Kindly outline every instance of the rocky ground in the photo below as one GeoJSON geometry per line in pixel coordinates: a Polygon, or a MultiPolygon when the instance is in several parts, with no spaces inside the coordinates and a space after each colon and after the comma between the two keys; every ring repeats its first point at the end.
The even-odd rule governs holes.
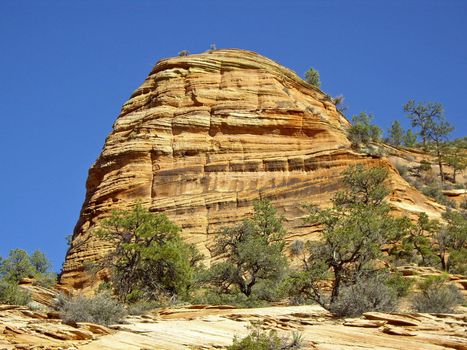
{"type": "Polygon", "coordinates": [[[251,309],[236,309],[229,306],[191,306],[180,308],[158,310],[143,316],[128,316],[124,324],[114,325],[108,328],[88,323],[79,323],[74,327],[62,324],[55,313],[32,312],[24,307],[15,307],[2,305],[0,309],[0,349],[136,349],[209,349],[222,348],[232,343],[233,337],[247,335],[250,322],[257,322],[263,329],[275,329],[281,334],[286,335],[298,330],[303,336],[303,349],[403,349],[408,350],[433,349],[467,349],[467,314],[423,314],[409,313],[405,314],[372,312],[355,319],[337,319],[332,317],[324,310],[317,306],[281,306],[251,309]]]}
{"type": "MultiPolygon", "coordinates": [[[[303,349],[402,349],[406,350],[431,349],[467,349],[467,308],[460,306],[458,314],[429,314],[411,313],[409,308],[401,307],[406,313],[383,313],[369,312],[359,318],[349,319],[335,318],[319,306],[279,306],[250,309],[240,309],[227,305],[214,306],[204,305],[194,305],[154,310],[142,316],[129,316],[120,324],[108,327],[87,323],[78,323],[73,326],[63,324],[57,311],[53,311],[54,300],[60,292],[58,284],[54,290],[33,285],[33,280],[25,279],[19,285],[30,292],[38,312],[23,306],[0,305],[0,349],[85,349],[89,350],[106,349],[138,350],[143,349],[215,349],[224,348],[232,343],[234,336],[242,337],[248,334],[248,327],[253,323],[266,330],[276,330],[283,336],[299,331],[303,336],[303,349]]],[[[437,274],[441,271],[428,267],[400,266],[399,270],[405,277],[416,280],[437,274]]],[[[455,284],[463,294],[467,297],[467,279],[460,275],[449,275],[451,283],[455,284]]]]}

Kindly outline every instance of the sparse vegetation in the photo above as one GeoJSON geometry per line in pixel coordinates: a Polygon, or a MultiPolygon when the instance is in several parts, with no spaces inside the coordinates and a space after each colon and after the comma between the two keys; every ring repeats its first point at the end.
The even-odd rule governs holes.
{"type": "Polygon", "coordinates": [[[391,312],[396,308],[398,293],[386,282],[387,274],[376,274],[375,276],[359,278],[348,285],[344,285],[336,300],[330,304],[329,310],[336,316],[354,317],[359,316],[365,312],[374,311],[382,311],[391,312]]]}
{"type": "Polygon", "coordinates": [[[268,331],[264,331],[257,325],[250,328],[250,333],[242,339],[236,336],[233,341],[232,345],[227,347],[228,350],[291,350],[300,349],[303,341],[302,336],[299,332],[293,332],[291,337],[281,336],[278,335],[277,331],[273,330],[268,331]]]}
{"type": "Polygon", "coordinates": [[[432,168],[431,163],[425,160],[422,160],[417,168],[418,174],[420,174],[420,172],[427,172],[431,170],[432,168]]]}
{"type": "Polygon", "coordinates": [[[440,313],[449,313],[454,312],[456,307],[462,303],[464,299],[456,286],[452,284],[448,284],[445,276],[430,276],[420,283],[419,282],[420,293],[413,296],[412,305],[417,312],[440,313]]]}
{"type": "Polygon", "coordinates": [[[346,111],[347,110],[347,106],[345,104],[345,98],[342,94],[334,97],[332,97],[332,101],[335,105],[338,110],[342,113],[346,111]]]}
{"type": "Polygon", "coordinates": [[[120,322],[126,314],[125,307],[117,301],[112,298],[110,294],[106,293],[101,293],[94,296],[87,297],[83,295],[79,295],[72,297],[61,295],[57,303],[57,308],[64,323],[69,324],[73,324],[77,322],[88,322],[106,325],[120,322]]]}
{"type": "Polygon", "coordinates": [[[9,281],[2,279],[0,282],[0,304],[22,305],[26,305],[32,300],[30,293],[29,293],[18,286],[15,282],[9,281]]]}
{"type": "Polygon", "coordinates": [[[445,197],[443,193],[443,188],[441,184],[439,184],[435,181],[432,182],[424,182],[429,184],[424,186],[423,186],[421,190],[423,194],[429,197],[430,197],[437,202],[446,206],[453,208],[457,207],[456,206],[455,202],[445,197]]]}
{"type": "Polygon", "coordinates": [[[408,173],[408,167],[399,163],[398,162],[395,166],[401,176],[405,178],[408,173]]]}

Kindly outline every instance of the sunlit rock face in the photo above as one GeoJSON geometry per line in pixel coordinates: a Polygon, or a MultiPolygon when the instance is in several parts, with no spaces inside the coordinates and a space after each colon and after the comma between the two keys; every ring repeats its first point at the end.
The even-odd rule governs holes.
{"type": "Polygon", "coordinates": [[[438,208],[406,183],[397,173],[386,159],[355,153],[350,147],[345,131],[349,123],[326,94],[304,82],[294,72],[256,53],[232,49],[167,59],[158,62],[144,82],[123,106],[99,157],[90,169],[86,185],[87,193],[66,259],[60,283],[79,289],[89,283],[89,276],[84,273],[84,265],[99,260],[111,247],[98,240],[93,233],[100,220],[109,216],[113,209],[129,209],[137,200],[153,212],[164,212],[183,229],[182,234],[187,241],[196,244],[209,261],[210,253],[209,249],[219,228],[238,223],[252,212],[253,202],[258,199],[270,199],[285,217],[289,233],[287,241],[311,237],[317,228],[304,225],[302,204],[309,202],[324,205],[329,204],[334,192],[339,188],[340,174],[348,165],[360,163],[375,166],[385,166],[391,170],[390,184],[393,191],[389,199],[395,208],[413,212],[420,211],[436,212],[438,208]]]}

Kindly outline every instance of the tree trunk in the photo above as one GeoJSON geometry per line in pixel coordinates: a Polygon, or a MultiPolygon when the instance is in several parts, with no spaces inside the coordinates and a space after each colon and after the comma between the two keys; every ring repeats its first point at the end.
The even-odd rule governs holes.
{"type": "Polygon", "coordinates": [[[420,135],[422,138],[423,149],[426,150],[426,134],[423,130],[422,132],[421,130],[420,135]]]}
{"type": "Polygon", "coordinates": [[[339,295],[339,292],[341,280],[341,273],[340,268],[336,267],[333,268],[335,278],[333,282],[332,290],[331,294],[331,298],[330,302],[331,304],[336,301],[339,295]]]}
{"type": "Polygon", "coordinates": [[[436,146],[437,150],[437,154],[439,169],[441,180],[443,183],[445,178],[444,175],[442,161],[442,159],[440,149],[440,145],[437,141],[436,146]]]}
{"type": "Polygon", "coordinates": [[[445,256],[445,254],[441,253],[440,252],[439,256],[441,264],[441,265],[443,271],[447,271],[447,266],[445,256]]]}

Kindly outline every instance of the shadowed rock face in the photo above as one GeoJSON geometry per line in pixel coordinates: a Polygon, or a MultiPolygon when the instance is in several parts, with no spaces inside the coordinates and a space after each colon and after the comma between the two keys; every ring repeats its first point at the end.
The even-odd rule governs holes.
{"type": "Polygon", "coordinates": [[[325,94],[301,80],[295,73],[264,57],[252,52],[232,49],[162,60],[157,64],[144,82],[124,105],[98,159],[90,169],[86,186],[87,193],[65,262],[61,282],[68,286],[81,288],[89,281],[83,271],[83,263],[97,261],[111,248],[93,236],[93,228],[114,209],[129,209],[137,200],[154,212],[164,212],[183,229],[183,235],[188,242],[196,243],[202,252],[209,258],[209,248],[215,233],[220,227],[237,223],[251,213],[253,201],[260,198],[268,198],[285,215],[290,233],[287,240],[310,237],[317,228],[304,226],[301,205],[307,201],[326,206],[339,186],[340,174],[348,165],[360,163],[375,166],[385,166],[391,169],[390,184],[393,192],[389,199],[394,207],[407,211],[424,211],[436,213],[438,208],[412,188],[399,176],[386,159],[367,156],[353,152],[344,132],[349,123],[325,94]]]}

